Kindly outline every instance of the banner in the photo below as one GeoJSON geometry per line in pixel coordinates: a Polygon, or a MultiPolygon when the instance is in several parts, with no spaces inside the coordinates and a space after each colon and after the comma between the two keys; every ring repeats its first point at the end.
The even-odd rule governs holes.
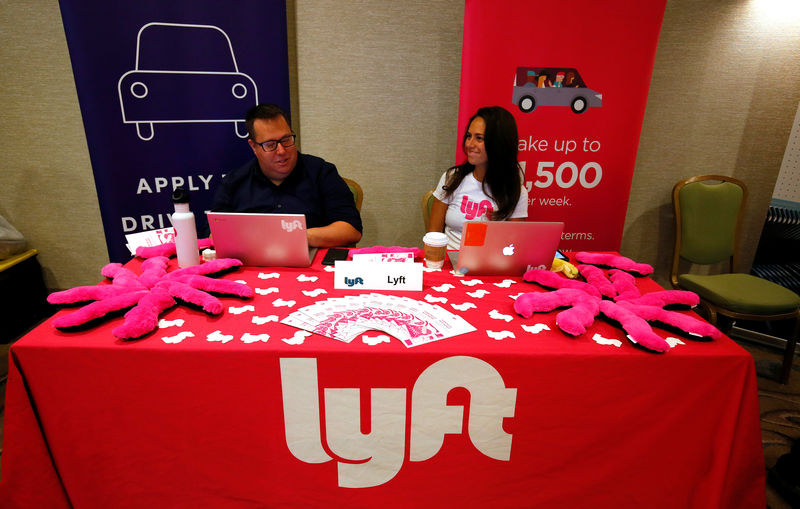
{"type": "Polygon", "coordinates": [[[566,222],[560,248],[566,250],[619,250],[640,133],[660,28],[666,0],[655,0],[646,2],[578,0],[571,2],[532,2],[528,0],[506,0],[502,2],[467,0],[465,7],[457,162],[463,161],[461,142],[468,119],[482,106],[499,105],[513,113],[519,130],[519,161],[525,173],[525,184],[529,191],[529,220],[566,222]]]}
{"type": "Polygon", "coordinates": [[[81,108],[110,259],[119,263],[131,257],[125,246],[125,234],[170,227],[171,195],[175,187],[184,187],[190,194],[191,206],[201,231],[205,231],[204,211],[209,208],[220,178],[252,157],[243,120],[247,109],[261,102],[277,103],[288,113],[290,108],[285,0],[233,0],[226,2],[195,0],[112,2],[105,0],[59,0],[81,108]]]}

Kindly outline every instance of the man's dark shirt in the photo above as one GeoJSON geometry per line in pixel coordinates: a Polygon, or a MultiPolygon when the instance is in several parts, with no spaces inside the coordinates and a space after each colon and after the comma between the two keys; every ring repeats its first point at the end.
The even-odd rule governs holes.
{"type": "Polygon", "coordinates": [[[294,169],[284,181],[277,186],[264,176],[255,158],[243,166],[226,175],[217,191],[212,208],[215,211],[261,213],[305,214],[307,228],[324,227],[336,221],[346,221],[361,233],[363,230],[360,215],[356,208],[352,192],[344,181],[339,175],[335,166],[318,157],[299,153],[297,163],[294,169]]]}

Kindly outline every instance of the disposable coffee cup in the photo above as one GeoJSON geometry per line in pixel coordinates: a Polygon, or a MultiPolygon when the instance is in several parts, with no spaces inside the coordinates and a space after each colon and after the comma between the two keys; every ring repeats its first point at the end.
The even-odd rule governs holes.
{"type": "Polygon", "coordinates": [[[447,249],[447,237],[444,233],[438,232],[429,232],[423,237],[424,249],[424,254],[425,264],[427,268],[436,269],[440,269],[443,267],[447,249]]]}

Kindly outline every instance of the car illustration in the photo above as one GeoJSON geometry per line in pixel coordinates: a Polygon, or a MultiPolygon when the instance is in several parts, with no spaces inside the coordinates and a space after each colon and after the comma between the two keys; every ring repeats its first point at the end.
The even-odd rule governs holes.
{"type": "Polygon", "coordinates": [[[244,111],[258,103],[256,83],[248,75],[239,72],[230,38],[217,26],[168,23],[148,23],[141,27],[137,36],[135,68],[122,75],[117,83],[122,117],[125,124],[135,123],[138,137],[146,142],[154,137],[154,123],[189,123],[232,122],[237,135],[241,138],[248,137],[242,116],[244,111]]]}
{"type": "Polygon", "coordinates": [[[602,107],[602,94],[588,88],[576,68],[560,67],[517,67],[512,96],[512,101],[523,113],[528,113],[540,106],[569,106],[575,114],[582,114],[590,107],[602,107]]]}

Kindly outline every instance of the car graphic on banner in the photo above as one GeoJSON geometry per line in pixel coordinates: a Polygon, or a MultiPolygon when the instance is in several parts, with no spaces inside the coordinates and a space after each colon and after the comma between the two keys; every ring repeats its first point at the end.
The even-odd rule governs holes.
{"type": "Polygon", "coordinates": [[[590,107],[602,107],[602,94],[588,88],[576,68],[558,67],[518,67],[513,88],[512,101],[523,113],[529,113],[539,106],[569,106],[575,114],[582,114],[590,107]]]}
{"type": "Polygon", "coordinates": [[[154,123],[197,123],[232,122],[237,136],[243,138],[248,136],[242,119],[245,111],[258,103],[256,84],[251,77],[239,71],[231,42],[227,34],[217,26],[169,23],[149,23],[141,27],[137,36],[135,69],[122,75],[118,82],[118,90],[123,123],[135,123],[138,137],[146,142],[154,137],[154,123]]]}

